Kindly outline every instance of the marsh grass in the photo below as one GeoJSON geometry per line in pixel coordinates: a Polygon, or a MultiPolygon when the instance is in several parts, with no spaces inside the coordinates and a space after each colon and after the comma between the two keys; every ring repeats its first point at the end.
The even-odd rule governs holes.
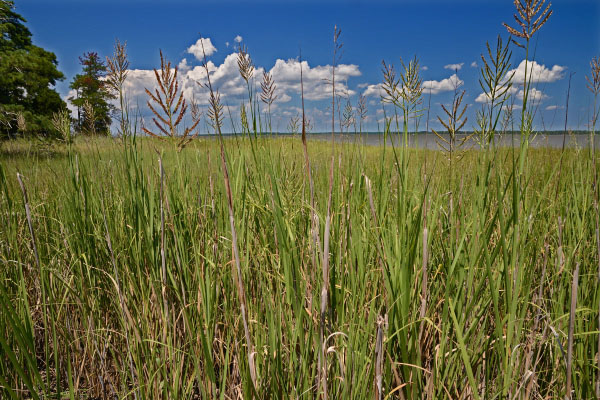
{"type": "MultiPolygon", "coordinates": [[[[183,136],[175,132],[185,108],[176,83],[176,71],[161,57],[161,70],[155,72],[160,89],[151,94],[166,114],[154,113],[164,136],[187,140],[184,152],[154,137],[136,138],[136,122],[130,123],[125,99],[120,129],[125,140],[80,137],[48,158],[32,151],[30,142],[12,142],[0,157],[0,395],[9,398],[173,398],[353,398],[398,399],[591,398],[600,391],[600,308],[600,244],[596,153],[575,149],[528,149],[531,115],[526,106],[532,77],[526,77],[520,126],[521,142],[517,148],[499,148],[493,141],[500,119],[504,129],[515,122],[508,97],[510,50],[502,41],[484,57],[481,83],[491,98],[478,127],[485,146],[456,154],[456,142],[447,143],[450,151],[417,150],[407,147],[408,126],[418,127],[423,111],[418,58],[402,64],[399,78],[392,65],[383,63],[386,110],[382,147],[335,142],[335,111],[341,131],[367,114],[363,97],[355,108],[347,101],[344,119],[335,85],[335,68],[341,48],[337,26],[333,38],[332,97],[332,143],[310,141],[304,102],[304,74],[300,57],[301,116],[293,122],[293,131],[301,130],[301,138],[267,137],[275,82],[264,75],[260,101],[267,106],[267,123],[261,123],[259,101],[254,93],[253,64],[245,46],[239,48],[238,66],[248,89],[248,103],[241,105],[242,135],[226,138],[221,131],[224,121],[223,106],[204,57],[208,96],[207,119],[217,138],[190,140],[201,117],[199,106],[192,101],[193,127],[183,136]],[[400,139],[398,147],[384,145],[392,134],[400,139]]],[[[517,2],[518,35],[528,56],[529,40],[552,13],[541,0],[517,2]]],[[[447,130],[457,133],[464,124],[463,92],[456,91],[452,106],[444,107],[447,130]]],[[[113,61],[117,66],[125,60],[125,48],[117,46],[113,61]]]]}
{"type": "MultiPolygon", "coordinates": [[[[253,387],[249,362],[254,355],[258,396],[311,397],[316,393],[320,302],[321,287],[315,279],[322,257],[312,258],[311,230],[324,238],[324,226],[312,222],[327,215],[330,180],[330,150],[327,144],[307,141],[314,200],[313,208],[302,146],[293,146],[293,139],[272,139],[253,144],[241,139],[223,139],[228,165],[239,256],[233,250],[228,191],[222,170],[217,168],[221,145],[215,140],[196,141],[183,153],[163,150],[164,183],[154,148],[164,147],[158,142],[140,139],[134,152],[108,140],[75,140],[74,155],[31,162],[21,158],[3,159],[0,172],[3,282],[2,296],[3,388],[18,397],[45,397],[72,392],[75,397],[113,396],[164,397],[252,397],[253,387]],[[253,341],[247,349],[240,305],[236,258],[244,285],[248,329],[253,341]],[[21,172],[28,196],[24,202],[15,171],[21,172]],[[164,246],[165,278],[161,250],[164,246]]],[[[493,397],[505,391],[518,398],[530,386],[531,395],[557,397],[566,395],[567,369],[561,351],[572,338],[572,397],[593,397],[597,338],[597,251],[592,187],[583,184],[595,171],[584,158],[588,151],[531,149],[528,157],[537,170],[529,182],[516,250],[508,239],[514,233],[511,149],[498,149],[494,169],[482,163],[482,153],[473,151],[464,156],[463,206],[454,211],[461,220],[457,241],[450,240],[446,174],[441,169],[431,173],[426,187],[419,175],[424,152],[411,149],[405,187],[385,184],[400,179],[394,159],[381,163],[382,148],[337,144],[345,156],[333,176],[329,251],[331,291],[327,316],[333,328],[327,342],[328,393],[330,398],[373,397],[378,386],[382,396],[445,398],[493,397]],[[571,312],[572,272],[580,262],[577,305],[571,312]],[[423,196],[429,197],[427,234],[421,234],[423,196]],[[556,162],[561,157],[568,172],[557,181],[556,162]],[[514,320],[512,344],[507,346],[507,321],[514,320]],[[561,195],[555,201],[551,195],[557,186],[561,195]],[[515,283],[526,287],[515,294],[515,283]],[[525,370],[528,353],[533,360],[525,370]],[[520,274],[508,267],[517,264],[520,274]]],[[[428,152],[429,161],[442,166],[444,154],[428,152]]]]}

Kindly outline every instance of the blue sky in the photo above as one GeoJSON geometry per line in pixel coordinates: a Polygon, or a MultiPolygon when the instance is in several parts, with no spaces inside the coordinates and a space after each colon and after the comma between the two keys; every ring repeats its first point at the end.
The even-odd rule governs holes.
{"type": "MultiPolygon", "coordinates": [[[[431,127],[440,126],[432,120],[441,112],[440,103],[447,104],[452,100],[452,91],[446,90],[450,79],[463,82],[461,89],[466,90],[465,100],[469,105],[467,128],[475,124],[475,110],[482,106],[474,100],[481,94],[478,79],[480,58],[487,40],[494,44],[498,34],[508,37],[502,22],[513,24],[514,5],[508,0],[491,0],[437,1],[433,0],[367,1],[317,0],[299,1],[174,1],[108,0],[64,1],[19,0],[16,8],[27,20],[35,43],[57,54],[60,68],[68,78],[57,87],[62,95],[68,95],[68,83],[79,70],[78,56],[88,51],[97,51],[101,56],[110,55],[115,37],[127,42],[131,63],[130,97],[134,98],[152,84],[150,70],[159,65],[159,48],[175,64],[180,64],[187,96],[193,94],[203,102],[203,90],[193,84],[195,78],[200,79],[199,62],[188,50],[202,36],[209,39],[216,50],[209,57],[217,75],[215,79],[233,114],[238,108],[244,93],[233,64],[237,36],[246,45],[257,68],[272,72],[279,89],[279,100],[274,110],[274,125],[281,131],[285,131],[289,118],[297,113],[298,102],[296,70],[299,47],[307,63],[307,109],[317,131],[327,129],[330,118],[326,88],[322,79],[327,73],[331,60],[333,26],[337,24],[342,30],[343,53],[340,64],[341,89],[346,89],[352,103],[371,86],[382,82],[381,61],[392,62],[398,69],[400,57],[408,59],[416,54],[425,70],[421,71],[423,79],[440,91],[431,97],[431,127]],[[457,77],[450,78],[456,72],[443,66],[463,63],[457,77]]],[[[569,127],[585,129],[592,97],[585,87],[585,75],[589,75],[589,61],[600,54],[600,3],[596,0],[555,0],[552,6],[554,14],[533,42],[542,82],[536,88],[541,91],[536,123],[537,128],[561,129],[564,124],[564,108],[569,74],[573,73],[569,112],[569,127]]],[[[370,91],[368,128],[374,129],[381,118],[378,92],[374,87],[370,91]]],[[[515,69],[525,56],[521,49],[514,47],[512,62],[515,69]]],[[[145,97],[138,100],[145,114],[145,97]]]]}

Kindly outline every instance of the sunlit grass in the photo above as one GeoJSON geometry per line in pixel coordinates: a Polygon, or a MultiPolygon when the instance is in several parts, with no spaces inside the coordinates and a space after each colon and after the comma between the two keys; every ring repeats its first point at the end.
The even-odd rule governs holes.
{"type": "MultiPolygon", "coordinates": [[[[594,168],[588,150],[565,150],[559,175],[560,150],[529,148],[519,186],[514,181],[514,150],[467,151],[451,176],[444,153],[428,150],[426,172],[423,150],[361,146],[350,143],[335,146],[329,254],[328,309],[326,323],[329,398],[367,398],[375,396],[375,351],[379,316],[388,320],[383,340],[382,375],[383,397],[425,398],[485,398],[522,396],[565,397],[570,298],[575,264],[580,266],[573,334],[572,381],[577,398],[593,398],[598,332],[598,250],[595,237],[594,168]],[[426,220],[428,258],[423,269],[423,227],[426,220]],[[424,270],[428,271],[427,290],[422,288],[424,270]]],[[[236,287],[228,209],[217,139],[195,140],[181,153],[158,141],[138,139],[125,145],[110,139],[76,140],[70,153],[67,147],[41,151],[25,141],[6,144],[0,157],[0,306],[0,382],[4,396],[42,398],[81,398],[109,396],[136,398],[250,398],[253,392],[236,287]],[[159,154],[165,171],[164,243],[167,272],[165,292],[161,270],[161,236],[159,154]],[[40,264],[37,268],[17,172],[23,175],[40,264]]],[[[260,398],[312,398],[317,395],[321,272],[312,265],[310,201],[300,138],[225,139],[250,332],[256,352],[257,393],[260,398]]],[[[324,234],[328,198],[331,143],[308,142],[321,238],[324,234]]]]}

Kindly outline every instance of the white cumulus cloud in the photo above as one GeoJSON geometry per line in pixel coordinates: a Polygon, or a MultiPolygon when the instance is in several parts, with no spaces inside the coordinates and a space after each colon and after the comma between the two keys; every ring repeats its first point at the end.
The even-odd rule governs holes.
{"type": "Polygon", "coordinates": [[[382,85],[380,82],[379,84],[375,84],[367,85],[363,93],[363,96],[378,96],[382,94],[383,93],[382,89],[382,85]]]}
{"type": "Polygon", "coordinates": [[[234,38],[234,40],[237,44],[238,43],[242,42],[243,39],[242,36],[238,35],[234,38]]]}
{"type": "Polygon", "coordinates": [[[449,64],[444,66],[445,69],[447,69],[455,71],[460,70],[464,64],[465,63],[457,63],[455,64],[449,64]]]}
{"type": "MultiPolygon", "coordinates": [[[[331,85],[326,81],[331,78],[332,68],[330,65],[318,66],[311,67],[305,59],[302,63],[305,99],[310,100],[321,100],[331,97],[331,85]]],[[[278,59],[270,71],[274,79],[277,86],[277,90],[287,94],[300,94],[300,62],[294,59],[284,60],[278,59]]],[[[357,93],[353,90],[349,89],[346,82],[351,77],[361,76],[361,73],[358,66],[353,64],[341,64],[336,66],[336,92],[342,93],[351,96],[357,93]]]]}
{"type": "MultiPolygon", "coordinates": [[[[528,101],[531,102],[538,103],[547,98],[548,98],[548,96],[540,90],[539,90],[535,88],[530,88],[528,95],[528,101]]],[[[524,92],[521,88],[517,94],[517,98],[520,100],[523,100],[524,94],[524,92]]]]}
{"type": "Polygon", "coordinates": [[[70,89],[68,93],[63,98],[67,105],[67,109],[71,112],[71,116],[75,118],[77,117],[77,107],[73,105],[69,99],[72,98],[76,98],[77,96],[77,91],[74,89],[70,89]]]}
{"type": "Polygon", "coordinates": [[[204,51],[207,57],[211,56],[213,54],[217,51],[216,47],[213,45],[210,38],[199,38],[197,42],[188,48],[187,52],[195,56],[197,59],[202,61],[204,56],[203,51],[203,45],[204,47],[204,51]]]}
{"type": "MultiPolygon", "coordinates": [[[[546,66],[531,60],[527,62],[527,80],[531,78],[533,83],[550,83],[562,79],[567,68],[565,66],[555,65],[548,69],[546,66]]],[[[511,70],[507,73],[508,77],[514,73],[513,82],[522,84],[525,78],[525,66],[526,62],[524,59],[517,68],[511,70]]]]}
{"type": "Polygon", "coordinates": [[[478,65],[476,61],[474,61],[469,65],[474,68],[478,67],[478,65]]]}
{"type": "MultiPolygon", "coordinates": [[[[225,60],[220,65],[209,60],[207,63],[213,88],[219,91],[224,104],[235,105],[247,100],[247,88],[246,83],[240,76],[237,61],[238,54],[234,52],[226,56],[225,60]]],[[[278,59],[269,71],[272,76],[276,85],[277,103],[284,103],[289,101],[294,97],[298,98],[300,94],[300,62],[294,59],[286,60],[278,59]]],[[[179,71],[178,76],[179,86],[188,100],[193,97],[202,105],[208,104],[208,91],[203,85],[207,83],[206,70],[200,65],[192,66],[184,59],[179,62],[179,71]]],[[[331,76],[331,65],[324,65],[310,66],[307,61],[302,61],[305,100],[316,100],[329,99],[331,95],[331,86],[327,81],[331,76]]],[[[144,94],[146,88],[152,91],[157,87],[155,75],[153,70],[133,69],[129,71],[125,85],[126,95],[133,101],[138,96],[138,103],[143,106],[147,99],[144,94]]],[[[361,75],[359,66],[351,64],[341,64],[336,66],[336,92],[351,96],[357,93],[349,88],[347,82],[349,78],[361,75]]],[[[258,87],[265,68],[261,66],[257,66],[254,72],[255,83],[258,87]]]]}
{"type": "Polygon", "coordinates": [[[459,78],[457,74],[454,74],[448,78],[443,79],[439,81],[433,80],[423,82],[423,92],[427,94],[429,93],[433,94],[437,94],[441,92],[452,91],[464,84],[464,81],[459,78]]]}
{"type": "MultiPolygon", "coordinates": [[[[530,88],[528,96],[528,101],[534,103],[538,103],[548,98],[548,96],[540,90],[535,88],[530,88]]],[[[518,90],[513,86],[507,91],[507,95],[516,95],[516,99],[523,100],[524,94],[524,89],[518,90]]],[[[488,103],[490,100],[487,94],[481,92],[475,100],[475,102],[480,103],[488,103]]]]}

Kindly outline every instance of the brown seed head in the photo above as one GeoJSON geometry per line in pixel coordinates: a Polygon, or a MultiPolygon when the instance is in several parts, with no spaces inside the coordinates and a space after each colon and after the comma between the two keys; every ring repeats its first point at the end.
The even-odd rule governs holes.
{"type": "MultiPolygon", "coordinates": [[[[554,11],[550,9],[552,4],[550,2],[542,12],[542,9],[545,4],[546,0],[514,0],[515,7],[517,12],[513,15],[518,27],[514,28],[505,23],[503,23],[509,33],[516,37],[524,39],[528,42],[531,38],[547,21],[554,11]]],[[[524,46],[513,39],[513,42],[520,47],[524,47],[524,46]]]]}
{"type": "Polygon", "coordinates": [[[263,70],[263,79],[261,83],[261,96],[260,94],[261,101],[270,106],[277,99],[277,95],[275,95],[276,86],[273,79],[271,74],[263,70]]]}
{"type": "Polygon", "coordinates": [[[239,45],[238,58],[237,62],[240,74],[247,84],[252,77],[254,72],[254,66],[251,59],[250,55],[248,54],[246,46],[239,45]]]}
{"type": "Polygon", "coordinates": [[[587,85],[588,89],[595,95],[600,94],[600,57],[594,57],[590,62],[591,74],[591,78],[586,75],[587,85]]]}

